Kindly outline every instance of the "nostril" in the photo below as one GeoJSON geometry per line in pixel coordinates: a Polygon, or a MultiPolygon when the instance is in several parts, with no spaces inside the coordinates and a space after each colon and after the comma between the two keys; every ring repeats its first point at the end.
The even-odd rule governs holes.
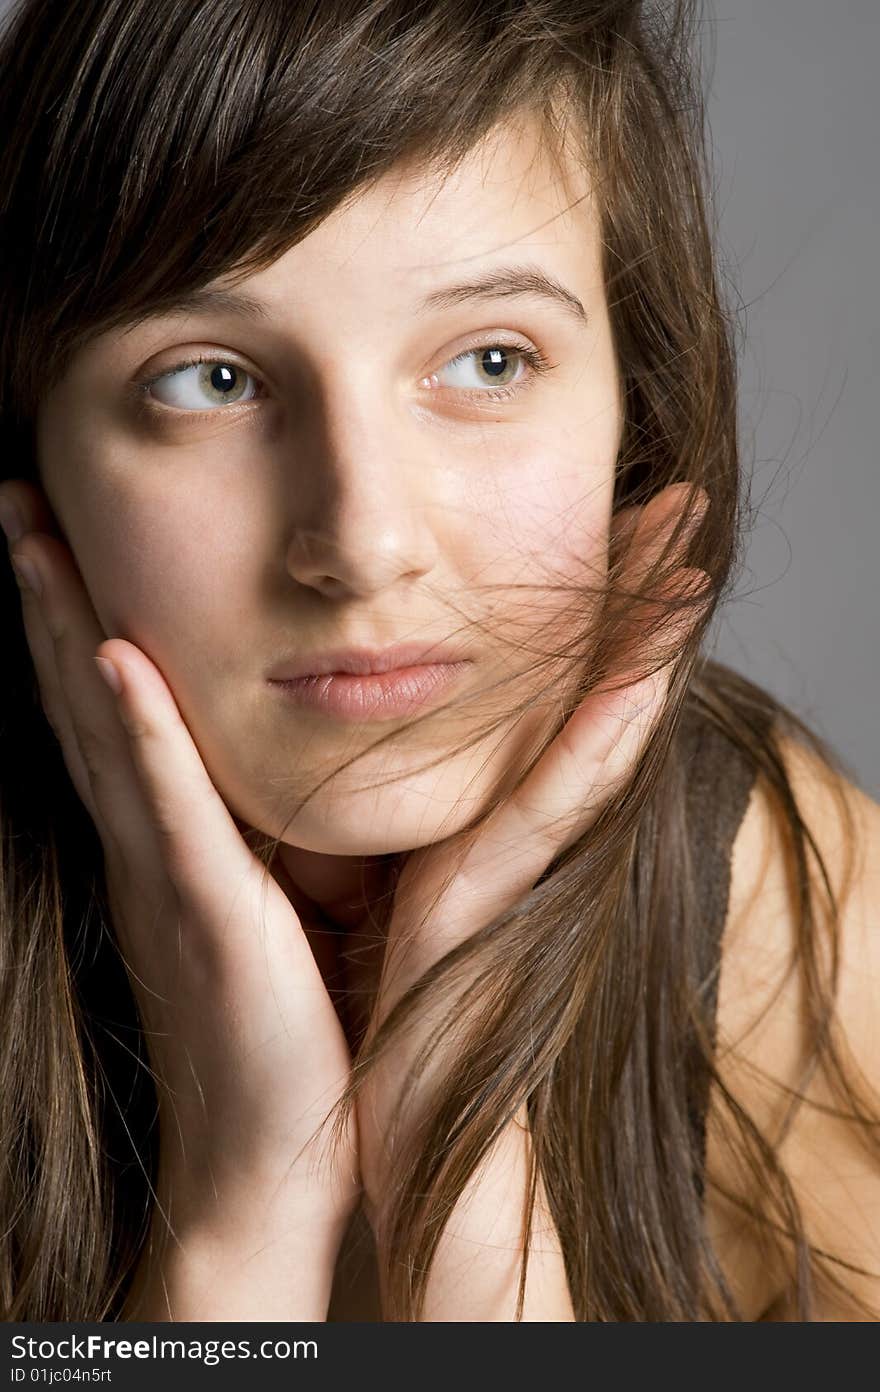
{"type": "Polygon", "coordinates": [[[25,530],[23,518],[16,504],[9,497],[0,497],[0,524],[10,545],[23,535],[25,530]]]}

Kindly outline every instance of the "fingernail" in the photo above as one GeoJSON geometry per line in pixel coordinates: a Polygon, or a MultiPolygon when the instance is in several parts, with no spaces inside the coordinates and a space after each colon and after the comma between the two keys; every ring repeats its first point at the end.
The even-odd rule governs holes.
{"type": "Polygon", "coordinates": [[[34,564],[29,558],[10,558],[12,567],[18,578],[20,587],[32,589],[38,597],[42,595],[42,580],[39,572],[34,564]]]}
{"type": "Polygon", "coordinates": [[[113,693],[118,696],[121,692],[122,686],[121,680],[117,668],[110,660],[95,656],[94,660],[98,668],[100,674],[113,693]]]}
{"type": "Polygon", "coordinates": [[[9,498],[0,498],[0,522],[8,542],[11,544],[18,540],[24,533],[24,523],[18,508],[9,498]]]}

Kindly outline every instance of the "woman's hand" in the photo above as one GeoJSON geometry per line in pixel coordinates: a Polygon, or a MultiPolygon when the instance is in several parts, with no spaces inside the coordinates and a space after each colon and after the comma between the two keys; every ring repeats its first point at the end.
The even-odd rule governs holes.
{"type": "MultiPolygon", "coordinates": [[[[578,707],[522,786],[492,814],[460,861],[463,833],[408,854],[398,881],[368,1038],[372,1037],[406,989],[445,954],[527,893],[554,859],[576,841],[596,819],[608,800],[630,780],[666,699],[674,658],[647,679],[626,680],[645,660],[644,620],[634,626],[630,648],[613,683],[607,680],[578,707]]],[[[412,1062],[434,1025],[419,1011],[392,1049],[385,1052],[356,1099],[366,1208],[372,1220],[390,1179],[389,1129],[400,1089],[412,1062]]],[[[668,542],[689,487],[673,484],[643,509],[631,509],[621,524],[626,566],[623,584],[637,589],[668,542]]],[[[702,594],[709,579],[704,572],[681,566],[675,582],[676,594],[702,594]]],[[[700,495],[672,562],[682,559],[687,542],[709,503],[704,493],[700,495]]],[[[679,646],[703,610],[688,609],[670,626],[679,646]]],[[[415,1114],[408,1103],[407,1119],[415,1114]]]]}
{"type": "Polygon", "coordinates": [[[160,1100],[160,1199],[172,1203],[174,1230],[253,1235],[291,1230],[340,1241],[361,1192],[354,1126],[332,1157],[326,1147],[330,1128],[311,1140],[348,1081],[351,1061],[346,1039],[300,919],[283,887],[252,853],[208,774],[165,680],[143,651],[123,639],[106,640],[72,555],[40,491],[21,479],[2,488],[22,516],[26,535],[11,547],[11,559],[36,567],[43,593],[22,589],[23,622],[38,678],[43,709],[59,741],[70,777],[101,838],[113,924],[142,1016],[160,1100]],[[93,661],[96,651],[121,674],[121,693],[114,698],[93,661]]]}

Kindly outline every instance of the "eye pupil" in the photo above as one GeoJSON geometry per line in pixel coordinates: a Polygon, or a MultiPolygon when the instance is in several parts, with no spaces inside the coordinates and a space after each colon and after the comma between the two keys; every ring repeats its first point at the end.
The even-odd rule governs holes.
{"type": "Polygon", "coordinates": [[[235,385],[236,370],[227,364],[213,364],[209,377],[210,383],[213,389],[219,392],[225,392],[235,385]]]}
{"type": "Polygon", "coordinates": [[[500,377],[507,368],[507,354],[503,348],[497,347],[492,347],[485,350],[482,357],[482,367],[491,375],[500,377]]]}

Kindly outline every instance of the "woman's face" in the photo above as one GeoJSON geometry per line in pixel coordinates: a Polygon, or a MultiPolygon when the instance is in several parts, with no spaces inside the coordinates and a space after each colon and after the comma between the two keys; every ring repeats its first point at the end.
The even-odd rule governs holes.
{"type": "Polygon", "coordinates": [[[405,166],[339,211],[267,269],[239,282],[224,305],[200,306],[104,335],[81,351],[42,407],[36,427],[41,481],[81,570],[104,631],[140,646],[165,676],[216,786],[237,818],[274,836],[282,833],[288,809],[332,769],[390,731],[393,737],[329,781],[284,833],[289,845],[337,855],[375,855],[421,846],[462,828],[512,776],[559,714],[558,694],[517,722],[510,712],[538,683],[534,661],[583,629],[584,606],[572,604],[571,584],[601,585],[606,565],[614,470],[621,429],[620,395],[601,274],[598,226],[585,175],[573,164],[564,183],[531,124],[498,128],[446,182],[405,166]],[[443,698],[473,695],[457,712],[436,709],[415,729],[412,713],[366,722],[297,705],[266,680],[278,663],[340,649],[449,639],[470,659],[443,698]],[[507,711],[503,725],[468,748],[469,738],[507,711]],[[217,362],[170,373],[199,352],[217,362]],[[136,402],[131,383],[159,378],[136,402]],[[236,293],[258,302],[259,314],[235,302],[236,293]],[[539,373],[528,361],[535,349],[548,365],[539,373]]]}

